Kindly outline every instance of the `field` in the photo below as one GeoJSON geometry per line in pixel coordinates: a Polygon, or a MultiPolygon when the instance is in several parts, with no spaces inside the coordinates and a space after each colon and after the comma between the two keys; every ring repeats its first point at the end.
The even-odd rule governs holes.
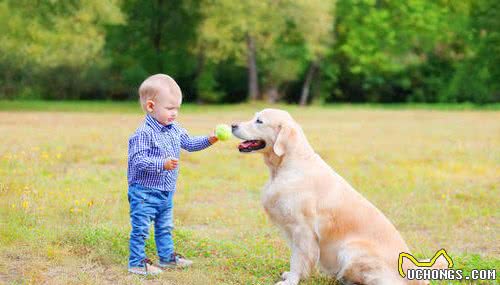
{"type": "MultiPolygon", "coordinates": [[[[195,264],[191,269],[165,272],[160,277],[142,278],[126,274],[129,228],[126,171],[128,137],[141,122],[143,115],[136,104],[18,103],[0,102],[0,132],[2,140],[0,147],[0,284],[273,284],[288,266],[289,250],[275,227],[271,225],[260,205],[260,190],[269,175],[260,155],[239,155],[234,139],[197,153],[183,153],[180,164],[181,170],[178,190],[175,197],[175,243],[178,251],[194,260],[195,264]]],[[[413,251],[418,257],[431,257],[438,249],[445,248],[459,268],[500,268],[499,224],[500,214],[500,111],[468,108],[450,110],[420,106],[409,108],[370,106],[315,107],[305,108],[281,105],[290,112],[302,126],[315,150],[340,174],[387,215],[401,232],[413,251]]],[[[217,124],[249,119],[262,105],[208,106],[188,106],[181,111],[179,122],[193,134],[206,134],[217,124]]],[[[318,273],[302,284],[336,284],[318,273]]],[[[155,247],[152,238],[146,243],[149,256],[155,260],[155,247]]]]}

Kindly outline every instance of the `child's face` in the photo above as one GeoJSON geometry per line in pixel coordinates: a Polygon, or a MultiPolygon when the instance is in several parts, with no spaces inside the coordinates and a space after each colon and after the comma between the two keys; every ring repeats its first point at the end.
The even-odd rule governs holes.
{"type": "Polygon", "coordinates": [[[180,107],[182,100],[181,96],[176,94],[171,94],[166,91],[161,91],[156,98],[152,105],[148,105],[148,110],[151,116],[163,125],[168,125],[174,122],[178,115],[180,107]]]}

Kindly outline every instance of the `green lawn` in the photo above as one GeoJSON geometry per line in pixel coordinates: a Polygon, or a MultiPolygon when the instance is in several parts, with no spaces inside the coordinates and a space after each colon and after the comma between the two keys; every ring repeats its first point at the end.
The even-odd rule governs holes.
{"type": "MultiPolygon", "coordinates": [[[[273,284],[288,266],[289,250],[275,227],[271,225],[260,205],[260,190],[269,175],[260,155],[239,155],[236,140],[221,142],[202,152],[182,154],[178,192],[175,198],[175,239],[177,250],[196,261],[192,269],[166,272],[157,278],[140,278],[126,273],[129,226],[126,177],[127,139],[144,117],[137,103],[87,102],[0,102],[0,133],[2,137],[0,148],[0,284],[194,284],[273,284]]],[[[500,250],[498,221],[500,217],[500,114],[497,105],[482,107],[466,105],[412,105],[408,106],[348,105],[302,108],[294,106],[278,105],[289,110],[301,125],[316,151],[340,174],[387,215],[401,232],[413,251],[420,257],[431,257],[439,248],[445,248],[454,260],[457,268],[498,268],[500,250]]],[[[210,106],[185,105],[178,121],[193,134],[207,134],[216,124],[248,119],[266,104],[210,106]]],[[[334,281],[317,274],[301,284],[334,284],[334,281]]],[[[154,260],[154,242],[150,238],[146,249],[154,260]]]]}
{"type": "MultiPolygon", "coordinates": [[[[140,112],[140,107],[137,102],[131,101],[118,102],[106,101],[14,101],[0,100],[0,111],[34,111],[57,112],[90,112],[135,113],[140,112]]],[[[467,103],[455,104],[444,103],[426,104],[417,103],[405,104],[398,103],[384,104],[369,104],[365,103],[359,104],[354,104],[343,103],[339,104],[332,104],[313,107],[319,109],[380,109],[413,110],[417,109],[432,110],[455,111],[473,110],[496,111],[500,110],[500,103],[481,105],[467,103]]],[[[259,107],[264,108],[268,105],[261,102],[251,104],[245,104],[207,105],[199,105],[188,103],[182,106],[183,111],[193,112],[201,110],[208,110],[217,112],[222,109],[227,110],[232,110],[236,107],[239,111],[243,109],[248,110],[259,107]]],[[[286,109],[296,109],[301,107],[294,105],[287,105],[286,109]]]]}

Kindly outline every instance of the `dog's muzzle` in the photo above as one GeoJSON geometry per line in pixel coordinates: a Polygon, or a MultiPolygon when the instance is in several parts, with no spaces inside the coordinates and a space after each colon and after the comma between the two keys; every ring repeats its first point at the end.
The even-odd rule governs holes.
{"type": "Polygon", "coordinates": [[[238,145],[239,152],[250,152],[258,150],[265,148],[266,144],[264,140],[258,140],[254,139],[248,140],[240,135],[239,132],[239,126],[235,124],[231,125],[232,132],[234,136],[243,140],[245,140],[238,145]]]}

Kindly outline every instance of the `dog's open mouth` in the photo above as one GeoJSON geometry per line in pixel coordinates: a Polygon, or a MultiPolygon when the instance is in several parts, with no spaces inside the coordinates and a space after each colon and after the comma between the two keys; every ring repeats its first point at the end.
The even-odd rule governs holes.
{"type": "Polygon", "coordinates": [[[238,148],[240,152],[249,152],[261,149],[265,147],[266,145],[265,141],[261,140],[246,140],[239,144],[238,148]]]}

